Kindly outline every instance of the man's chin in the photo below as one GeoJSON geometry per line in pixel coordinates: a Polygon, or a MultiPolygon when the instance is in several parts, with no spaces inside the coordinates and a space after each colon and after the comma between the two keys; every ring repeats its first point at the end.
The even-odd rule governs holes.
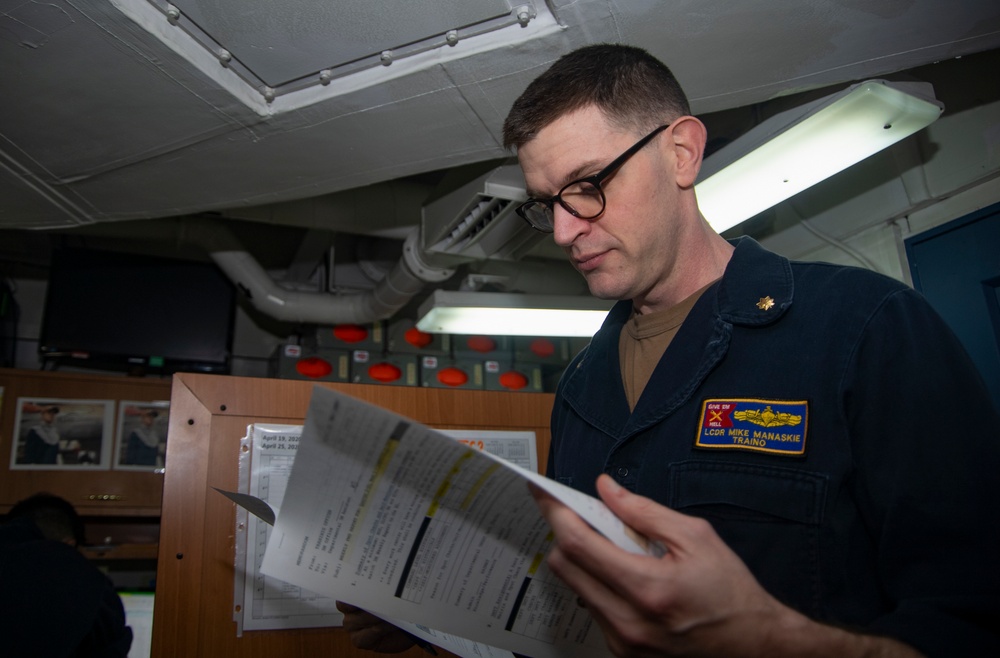
{"type": "Polygon", "coordinates": [[[628,293],[606,282],[601,282],[596,279],[587,278],[589,293],[595,298],[610,301],[617,301],[626,298],[628,293]]]}

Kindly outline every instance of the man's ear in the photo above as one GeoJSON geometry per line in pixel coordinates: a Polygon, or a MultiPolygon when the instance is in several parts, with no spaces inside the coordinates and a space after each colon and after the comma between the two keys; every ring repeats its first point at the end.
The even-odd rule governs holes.
{"type": "Polygon", "coordinates": [[[671,129],[671,139],[670,144],[674,151],[676,167],[675,171],[677,184],[681,187],[686,188],[693,187],[701,167],[707,136],[707,131],[703,123],[698,119],[692,116],[685,116],[676,120],[675,124],[671,129]]]}

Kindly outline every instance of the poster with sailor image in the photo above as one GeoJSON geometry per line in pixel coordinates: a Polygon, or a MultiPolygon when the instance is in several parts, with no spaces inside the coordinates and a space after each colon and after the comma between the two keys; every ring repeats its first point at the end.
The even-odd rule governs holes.
{"type": "Polygon", "coordinates": [[[120,401],[119,406],[118,419],[113,468],[121,470],[133,470],[163,472],[165,461],[169,408],[169,401],[120,401]]]}
{"type": "Polygon", "coordinates": [[[18,398],[15,422],[15,439],[12,443],[11,470],[92,470],[107,469],[110,465],[113,437],[114,401],[108,400],[58,399],[54,398],[18,398]]]}

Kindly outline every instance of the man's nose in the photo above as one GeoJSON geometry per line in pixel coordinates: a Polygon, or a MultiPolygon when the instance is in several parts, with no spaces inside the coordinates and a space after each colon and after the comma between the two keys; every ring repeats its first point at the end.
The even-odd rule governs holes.
{"type": "Polygon", "coordinates": [[[555,203],[553,210],[553,237],[556,244],[561,247],[569,247],[582,234],[588,232],[591,222],[587,220],[577,217],[564,208],[561,204],[555,203]]]}

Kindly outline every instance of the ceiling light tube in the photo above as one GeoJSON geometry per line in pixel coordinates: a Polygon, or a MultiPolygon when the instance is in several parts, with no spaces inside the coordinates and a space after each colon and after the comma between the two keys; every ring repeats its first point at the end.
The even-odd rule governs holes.
{"type": "Polygon", "coordinates": [[[423,332],[471,335],[590,337],[599,329],[614,302],[583,296],[539,295],[484,292],[470,292],[437,290],[419,307],[417,328],[423,332]]]}
{"type": "Polygon", "coordinates": [[[934,98],[932,86],[926,83],[892,83],[882,80],[870,80],[855,85],[839,93],[772,117],[706,159],[698,182],[695,187],[701,210],[711,226],[720,233],[744,221],[927,126],[940,116],[944,106],[934,98]]]}

